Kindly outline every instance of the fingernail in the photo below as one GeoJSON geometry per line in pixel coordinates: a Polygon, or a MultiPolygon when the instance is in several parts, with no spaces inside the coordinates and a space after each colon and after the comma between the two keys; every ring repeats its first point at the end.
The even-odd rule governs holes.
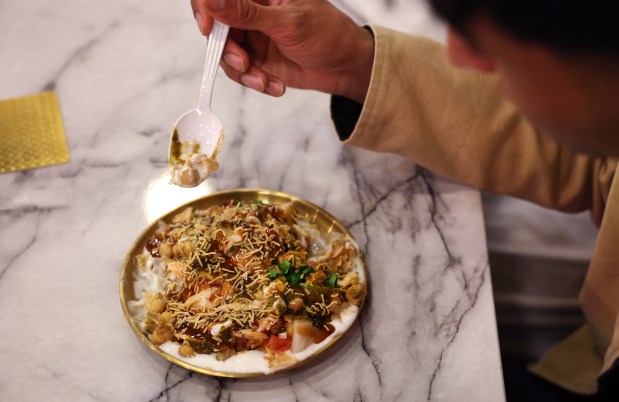
{"type": "Polygon", "coordinates": [[[269,80],[266,91],[270,94],[274,96],[279,96],[283,95],[284,91],[283,83],[277,80],[269,80]]]}
{"type": "Polygon", "coordinates": [[[200,13],[196,11],[194,15],[196,21],[199,28],[200,32],[203,32],[203,19],[200,13]]]}
{"type": "Polygon", "coordinates": [[[247,74],[243,74],[240,78],[242,84],[259,92],[264,92],[265,87],[264,86],[263,82],[258,77],[251,75],[247,74]]]}
{"type": "Polygon", "coordinates": [[[224,57],[223,58],[224,62],[234,69],[240,72],[245,72],[245,67],[243,63],[243,59],[237,55],[236,55],[232,53],[227,53],[222,56],[224,57]]]}

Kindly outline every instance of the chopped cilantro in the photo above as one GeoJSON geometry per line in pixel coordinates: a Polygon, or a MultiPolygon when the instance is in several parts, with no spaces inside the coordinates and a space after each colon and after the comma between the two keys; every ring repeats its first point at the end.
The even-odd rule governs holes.
{"type": "Polygon", "coordinates": [[[268,270],[268,275],[270,279],[275,279],[278,275],[279,277],[279,271],[274,267],[269,267],[268,270]]]}
{"type": "Polygon", "coordinates": [[[308,273],[311,273],[315,271],[309,266],[305,265],[298,267],[292,267],[288,261],[283,261],[279,266],[283,273],[288,283],[295,285],[300,284],[305,278],[308,273]]]}
{"type": "Polygon", "coordinates": [[[331,288],[335,288],[337,286],[337,282],[339,278],[339,274],[336,273],[331,275],[324,281],[324,285],[331,288]]]}
{"type": "Polygon", "coordinates": [[[313,271],[313,269],[309,266],[305,265],[299,267],[300,278],[303,279],[308,273],[312,273],[313,271]]]}
{"type": "Polygon", "coordinates": [[[298,272],[289,272],[289,273],[285,275],[286,279],[290,284],[297,285],[300,283],[301,279],[301,274],[298,272]]]}
{"type": "Polygon", "coordinates": [[[288,274],[289,271],[291,267],[291,265],[290,261],[285,260],[278,264],[278,265],[284,275],[288,274]]]}

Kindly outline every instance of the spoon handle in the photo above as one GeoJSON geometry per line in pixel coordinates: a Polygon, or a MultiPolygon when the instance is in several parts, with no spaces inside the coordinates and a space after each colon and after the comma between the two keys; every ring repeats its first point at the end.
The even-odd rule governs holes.
{"type": "Polygon", "coordinates": [[[199,100],[197,109],[199,113],[210,109],[210,105],[214,81],[221,57],[224,46],[229,30],[229,26],[214,20],[214,24],[210,34],[208,36],[208,40],[205,63],[204,71],[202,80],[199,100]]]}

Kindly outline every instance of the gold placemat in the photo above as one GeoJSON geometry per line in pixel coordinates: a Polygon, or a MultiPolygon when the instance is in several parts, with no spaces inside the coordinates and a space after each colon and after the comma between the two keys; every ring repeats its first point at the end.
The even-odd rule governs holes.
{"type": "Polygon", "coordinates": [[[34,168],[69,162],[69,156],[58,98],[54,92],[47,92],[35,95],[4,100],[0,100],[0,173],[34,168]]]}

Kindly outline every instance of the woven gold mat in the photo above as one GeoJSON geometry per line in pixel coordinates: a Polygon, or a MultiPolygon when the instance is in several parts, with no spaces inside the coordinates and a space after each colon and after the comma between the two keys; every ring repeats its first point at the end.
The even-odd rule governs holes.
{"type": "Polygon", "coordinates": [[[56,94],[52,92],[48,92],[35,95],[4,100],[0,100],[0,173],[34,168],[69,162],[69,156],[59,103],[56,94]]]}

